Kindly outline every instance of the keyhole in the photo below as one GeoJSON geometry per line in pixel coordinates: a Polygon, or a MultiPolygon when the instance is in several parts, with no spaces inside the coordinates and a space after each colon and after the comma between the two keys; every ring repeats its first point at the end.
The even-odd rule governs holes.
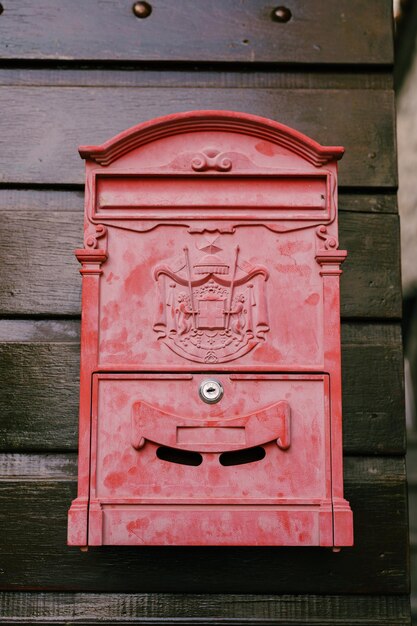
{"type": "Polygon", "coordinates": [[[213,404],[219,402],[223,395],[223,388],[219,381],[215,380],[204,380],[200,385],[199,389],[199,393],[200,397],[204,402],[213,404]]]}

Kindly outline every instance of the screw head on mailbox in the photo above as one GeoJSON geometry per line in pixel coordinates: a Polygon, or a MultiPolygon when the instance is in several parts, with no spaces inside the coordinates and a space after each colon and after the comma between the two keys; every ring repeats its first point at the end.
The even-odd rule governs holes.
{"type": "Polygon", "coordinates": [[[337,162],[344,148],[323,146],[283,124],[252,115],[225,111],[196,111],[162,117],[129,129],[100,146],[80,147],[80,154],[86,161],[86,201],[84,247],[75,252],[83,274],[78,495],[69,511],[68,544],[82,547],[108,545],[245,545],[326,546],[336,549],[353,544],[352,511],[343,496],[340,346],[339,279],[346,252],[338,248],[337,203],[337,162]]]}

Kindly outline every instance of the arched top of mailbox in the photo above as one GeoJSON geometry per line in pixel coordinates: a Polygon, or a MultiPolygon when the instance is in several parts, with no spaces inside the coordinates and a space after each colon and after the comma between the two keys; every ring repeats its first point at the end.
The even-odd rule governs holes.
{"type": "Polygon", "coordinates": [[[218,111],[209,110],[185,112],[162,117],[137,125],[120,133],[100,146],[80,146],[79,151],[82,158],[92,160],[105,167],[128,153],[144,145],[162,138],[186,133],[212,131],[233,132],[269,141],[283,147],[304,159],[313,165],[319,167],[331,161],[340,159],[344,152],[344,148],[339,146],[323,146],[305,135],[287,126],[269,119],[249,114],[229,111],[218,111]]]}

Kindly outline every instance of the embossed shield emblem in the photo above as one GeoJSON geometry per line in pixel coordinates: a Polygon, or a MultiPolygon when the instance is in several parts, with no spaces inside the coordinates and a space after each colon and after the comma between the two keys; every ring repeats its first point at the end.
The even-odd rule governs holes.
{"type": "Polygon", "coordinates": [[[224,329],[225,325],[225,300],[215,298],[209,299],[198,299],[198,305],[197,328],[202,329],[214,330],[217,329],[224,329]]]}
{"type": "Polygon", "coordinates": [[[169,265],[160,265],[155,270],[155,277],[158,287],[157,317],[154,324],[154,330],[160,338],[171,350],[189,360],[204,363],[220,363],[233,360],[247,353],[263,340],[269,329],[265,293],[265,284],[268,278],[268,271],[263,266],[254,266],[240,259],[238,246],[232,251],[233,259],[225,259],[217,254],[223,250],[215,243],[219,237],[206,237],[207,244],[198,248],[207,254],[191,263],[188,247],[183,248],[183,260],[175,264],[175,273],[169,265]]]}

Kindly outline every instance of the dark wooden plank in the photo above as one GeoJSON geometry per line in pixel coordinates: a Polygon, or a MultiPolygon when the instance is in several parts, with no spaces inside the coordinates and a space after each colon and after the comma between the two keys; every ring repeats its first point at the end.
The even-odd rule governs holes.
{"type": "MultiPolygon", "coordinates": [[[[0,449],[4,451],[43,450],[77,450],[77,436],[79,344],[79,328],[77,322],[2,320],[0,325],[0,369],[2,384],[0,398],[0,449]]],[[[405,450],[404,436],[401,333],[399,325],[344,323],[342,327],[344,449],[346,454],[403,454],[405,450]]]]}
{"type": "Polygon", "coordinates": [[[4,68],[0,67],[0,85],[72,87],[78,86],[91,87],[138,87],[142,88],[155,87],[241,88],[322,89],[393,89],[393,79],[388,67],[386,71],[370,66],[351,68],[345,68],[342,72],[337,68],[327,66],[319,71],[313,66],[304,66],[299,68],[287,67],[282,72],[265,65],[251,69],[238,66],[233,69],[217,66],[214,70],[213,66],[173,66],[163,69],[143,64],[135,65],[134,69],[117,69],[114,64],[101,66],[96,64],[83,64],[82,69],[61,63],[58,67],[33,66],[29,65],[4,68]]]}
{"type": "Polygon", "coordinates": [[[19,481],[24,481],[33,480],[40,481],[44,480],[49,481],[61,481],[77,480],[77,453],[53,454],[54,453],[40,454],[0,453],[0,480],[19,481]]]}
{"type": "Polygon", "coordinates": [[[271,11],[277,5],[251,0],[243,3],[239,0],[213,0],[208,4],[203,0],[178,0],[174,4],[160,0],[152,1],[152,14],[146,19],[137,19],[132,12],[132,2],[114,0],[110,2],[74,0],[37,0],[35,9],[32,0],[16,0],[6,4],[0,23],[0,58],[7,59],[83,60],[198,61],[328,64],[391,64],[393,59],[391,5],[388,0],[338,0],[324,3],[320,0],[288,0],[285,5],[291,10],[292,18],[287,24],[271,20],[271,11]]]}
{"type": "Polygon", "coordinates": [[[0,480],[0,547],[3,571],[1,586],[4,590],[96,591],[113,592],[167,592],[210,593],[295,593],[360,594],[408,593],[406,480],[403,460],[390,457],[381,458],[351,457],[345,460],[345,492],[354,512],[355,528],[355,547],[343,550],[338,554],[324,548],[202,548],[108,547],[88,550],[87,554],[66,546],[66,511],[75,491],[75,482],[39,480],[0,480]]]}
{"type": "MultiPolygon", "coordinates": [[[[84,207],[84,186],[79,185],[78,189],[72,190],[61,190],[46,188],[0,188],[0,217],[2,226],[7,222],[7,211],[20,212],[21,210],[31,212],[40,210],[43,214],[69,211],[72,212],[79,212],[82,216],[84,207]]],[[[368,198],[375,196],[365,196],[368,198]]],[[[368,204],[369,200],[364,202],[368,204]]],[[[384,205],[386,201],[382,201],[384,205]]]]}
{"type": "Polygon", "coordinates": [[[0,349],[0,360],[3,379],[0,402],[2,417],[0,425],[0,448],[4,450],[77,449],[78,409],[79,343],[55,343],[39,343],[1,344],[0,349]]]}
{"type": "Polygon", "coordinates": [[[79,344],[80,338],[80,323],[78,319],[71,320],[49,319],[40,320],[22,319],[0,319],[0,344],[9,343],[23,343],[27,344],[48,343],[71,343],[79,344]]]}
{"type": "MultiPolygon", "coordinates": [[[[2,269],[0,280],[0,313],[10,315],[78,315],[80,311],[80,298],[81,280],[73,250],[81,246],[82,222],[82,211],[53,211],[50,204],[47,210],[10,210],[1,212],[0,244],[2,269]]],[[[401,290],[399,276],[399,248],[398,219],[396,215],[347,212],[340,215],[340,245],[348,250],[349,256],[343,268],[341,299],[342,316],[352,318],[401,318],[401,290]]],[[[44,195],[41,191],[39,203],[44,195]]]]}
{"type": "Polygon", "coordinates": [[[395,214],[398,212],[397,199],[396,193],[390,194],[375,193],[371,195],[370,194],[352,193],[347,193],[343,190],[339,190],[339,211],[342,212],[348,211],[378,213],[391,213],[395,214]]]}
{"type": "Polygon", "coordinates": [[[0,292],[3,292],[4,304],[0,304],[0,312],[4,314],[53,314],[80,315],[80,305],[81,282],[79,272],[79,265],[73,253],[74,249],[82,246],[83,218],[81,212],[54,212],[49,206],[44,210],[35,210],[1,213],[0,242],[2,270],[0,276],[0,292]]]}
{"type": "Polygon", "coordinates": [[[400,325],[368,324],[353,324],[343,323],[342,328],[342,379],[344,451],[348,454],[404,454],[406,446],[403,369],[403,357],[400,325]]]}
{"type": "Polygon", "coordinates": [[[399,223],[396,217],[392,215],[363,214],[353,213],[340,214],[340,247],[348,251],[347,261],[343,265],[343,273],[341,281],[341,309],[343,317],[385,317],[388,310],[390,316],[401,318],[402,310],[400,274],[400,252],[399,223]]]}
{"type": "Polygon", "coordinates": [[[0,595],[0,613],[12,624],[28,620],[41,624],[85,625],[98,623],[107,626],[120,623],[195,625],[255,624],[259,626],[274,624],[298,626],[308,623],[324,626],[410,626],[408,595],[381,596],[301,595],[293,596],[289,595],[213,594],[124,594],[5,592],[0,595]]]}
{"type": "Polygon", "coordinates": [[[83,184],[83,164],[77,152],[78,144],[92,145],[101,143],[119,132],[140,122],[165,114],[196,109],[243,109],[248,112],[271,118],[293,127],[323,144],[345,146],[346,152],[340,167],[340,185],[347,187],[377,187],[392,188],[396,186],[393,92],[389,90],[331,89],[205,88],[159,87],[150,88],[82,87],[0,87],[0,108],[4,112],[2,133],[0,141],[0,183],[83,184]]]}

